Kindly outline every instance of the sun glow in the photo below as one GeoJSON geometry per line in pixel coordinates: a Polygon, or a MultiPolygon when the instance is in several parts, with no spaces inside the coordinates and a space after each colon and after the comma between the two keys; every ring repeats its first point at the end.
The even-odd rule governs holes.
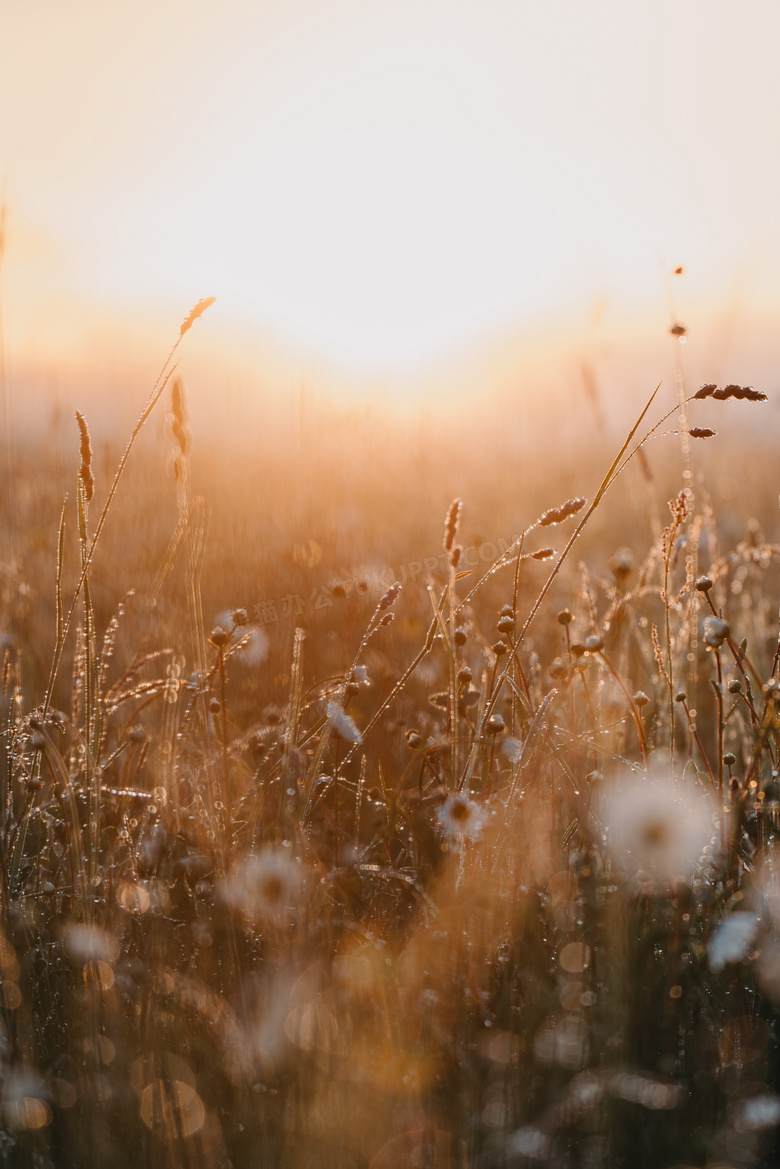
{"type": "Polygon", "coordinates": [[[228,180],[202,211],[187,247],[188,262],[200,285],[241,300],[250,314],[300,345],[312,347],[342,364],[397,368],[434,358],[459,342],[512,319],[533,299],[535,281],[554,251],[558,232],[554,214],[529,176],[499,157],[464,145],[448,137],[405,123],[376,121],[324,135],[271,155],[228,180]]]}

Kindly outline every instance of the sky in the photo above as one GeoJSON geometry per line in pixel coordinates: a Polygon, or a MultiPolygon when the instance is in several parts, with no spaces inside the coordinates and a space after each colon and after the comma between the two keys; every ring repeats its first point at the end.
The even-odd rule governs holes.
{"type": "Polygon", "coordinates": [[[730,304],[765,331],[780,298],[780,87],[775,83],[780,4],[765,0],[422,0],[30,0],[4,7],[0,40],[0,172],[8,212],[2,283],[5,342],[11,366],[48,362],[66,371],[92,348],[168,336],[198,297],[218,297],[207,327],[223,346],[240,342],[257,362],[285,360],[288,370],[322,368],[367,384],[447,367],[461,354],[487,354],[516,332],[525,337],[600,317],[624,332],[684,311],[713,330],[730,304]],[[666,278],[674,265],[685,265],[684,287],[666,278]]]}

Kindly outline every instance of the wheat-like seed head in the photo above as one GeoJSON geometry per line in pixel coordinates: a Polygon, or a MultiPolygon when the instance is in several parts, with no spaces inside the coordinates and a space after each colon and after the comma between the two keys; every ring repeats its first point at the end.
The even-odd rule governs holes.
{"type": "Polygon", "coordinates": [[[80,452],[81,462],[79,470],[79,478],[84,490],[86,502],[91,501],[94,491],[94,478],[92,472],[92,453],[90,437],[86,419],[81,413],[77,411],[76,416],[80,433],[80,452]]]}

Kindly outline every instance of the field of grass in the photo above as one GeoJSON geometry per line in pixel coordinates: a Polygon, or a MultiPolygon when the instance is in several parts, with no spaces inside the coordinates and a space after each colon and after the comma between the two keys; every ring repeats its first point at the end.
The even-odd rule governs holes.
{"type": "Polygon", "coordinates": [[[5,535],[0,570],[3,734],[0,761],[0,1163],[14,1166],[308,1169],[445,1169],[771,1166],[780,1163],[780,859],[780,670],[777,499],[765,430],[775,405],[742,386],[691,388],[686,406],[650,372],[649,385],[622,437],[589,430],[575,417],[513,416],[510,405],[413,423],[340,407],[302,417],[293,436],[259,435],[256,446],[192,433],[183,383],[164,375],[145,404],[129,450],[82,419],[6,450],[0,500],[5,535]]]}

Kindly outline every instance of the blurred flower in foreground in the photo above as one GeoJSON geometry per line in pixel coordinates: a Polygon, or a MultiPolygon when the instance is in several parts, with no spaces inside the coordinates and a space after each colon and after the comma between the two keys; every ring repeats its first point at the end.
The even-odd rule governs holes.
{"type": "Polygon", "coordinates": [[[715,828],[716,806],[711,796],[694,781],[656,770],[648,774],[633,772],[619,774],[605,787],[600,803],[600,815],[607,832],[606,844],[614,860],[632,874],[641,873],[657,885],[664,886],[677,879],[689,880],[704,849],[711,841],[715,828]]]}
{"type": "Polygon", "coordinates": [[[7,1072],[4,1083],[2,1113],[4,1121],[11,1130],[34,1130],[43,1127],[51,1122],[52,1112],[47,1100],[47,1092],[42,1080],[35,1072],[28,1068],[19,1066],[11,1069],[7,1072]]]}
{"type": "Polygon", "coordinates": [[[234,865],[222,883],[222,894],[229,905],[238,910],[248,918],[279,926],[289,923],[292,910],[300,904],[303,891],[304,877],[301,867],[280,849],[270,846],[257,855],[246,856],[234,865]]]}
{"type": "Polygon", "coordinates": [[[736,1109],[735,1126],[739,1132],[760,1130],[777,1126],[780,1122],[780,1097],[766,1092],[743,1099],[738,1104],[736,1109]]]}
{"type": "Polygon", "coordinates": [[[69,955],[75,962],[84,964],[95,962],[113,963],[116,959],[119,951],[119,945],[115,936],[98,926],[80,923],[69,926],[66,936],[66,947],[69,955]]]}
{"type": "Polygon", "coordinates": [[[479,805],[464,795],[455,793],[451,793],[437,811],[437,819],[445,837],[450,840],[456,840],[464,837],[474,840],[478,837],[484,822],[484,811],[479,805]]]}
{"type": "Polygon", "coordinates": [[[248,666],[260,665],[267,657],[269,649],[269,638],[264,629],[258,626],[254,625],[247,627],[235,652],[237,657],[248,666]]]}
{"type": "Polygon", "coordinates": [[[708,947],[708,956],[710,968],[717,973],[723,970],[726,965],[742,961],[751,953],[760,925],[759,917],[752,913],[742,911],[731,914],[722,921],[710,940],[708,947]]]}

